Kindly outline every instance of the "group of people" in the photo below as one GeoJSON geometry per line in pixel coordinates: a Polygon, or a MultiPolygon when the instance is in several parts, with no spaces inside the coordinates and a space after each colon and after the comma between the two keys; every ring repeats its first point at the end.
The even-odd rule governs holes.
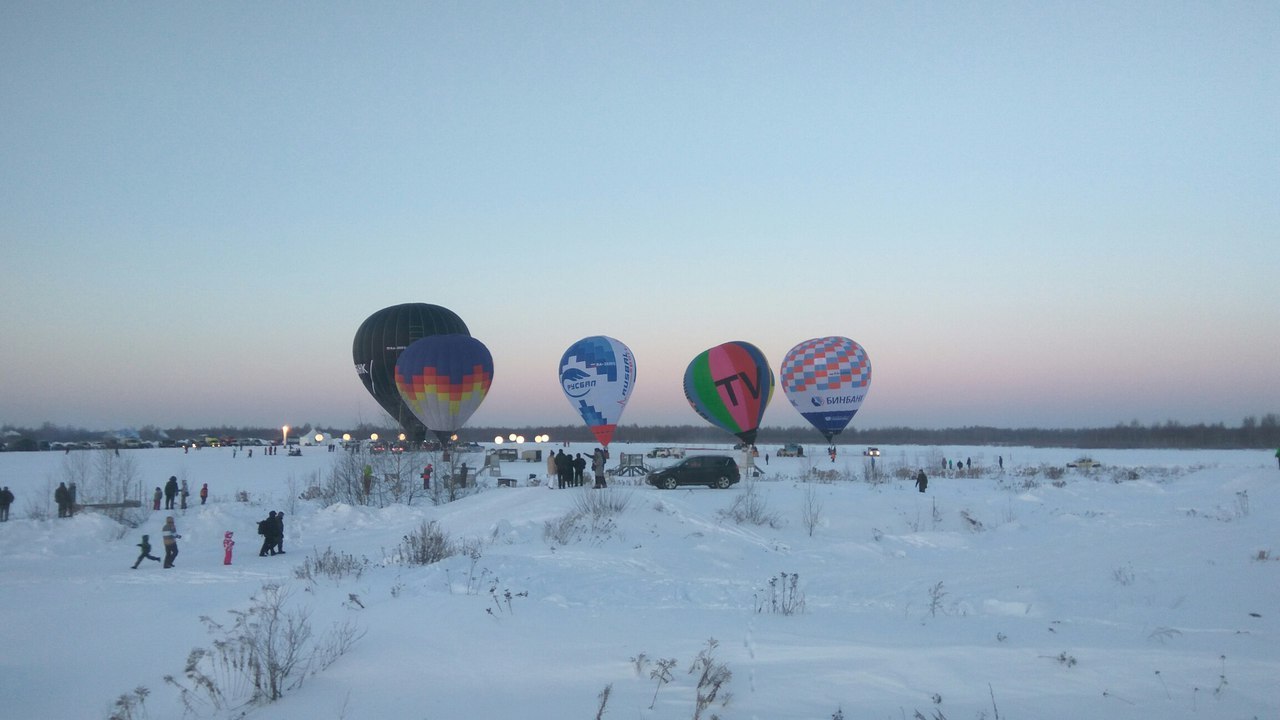
{"type": "Polygon", "coordinates": [[[65,518],[72,517],[74,513],[77,492],[75,483],[73,482],[68,486],[66,482],[61,482],[54,492],[54,499],[58,509],[58,518],[65,518]]]}
{"type": "Polygon", "coordinates": [[[258,523],[258,534],[264,537],[259,556],[286,554],[283,548],[284,530],[284,512],[270,511],[268,517],[258,523]]]}
{"type": "MultiPolygon", "coordinates": [[[[180,509],[187,510],[187,500],[190,494],[186,478],[179,483],[176,476],[171,476],[163,488],[156,487],[153,496],[153,510],[160,510],[163,499],[165,510],[180,509]]],[[[201,505],[206,504],[208,497],[208,484],[204,483],[199,492],[201,505]]]]}
{"type": "MultiPolygon", "coordinates": [[[[174,567],[174,562],[179,552],[177,542],[182,536],[177,533],[175,520],[174,516],[168,516],[162,528],[162,539],[165,552],[163,560],[163,568],[168,569],[174,567]]],[[[140,553],[132,568],[136,570],[144,559],[148,559],[161,562],[161,558],[151,555],[152,547],[149,540],[149,535],[144,534],[139,545],[140,553]]]]}
{"type": "MultiPolygon", "coordinates": [[[[558,488],[563,489],[569,487],[580,487],[584,484],[587,461],[579,452],[572,458],[561,449],[555,453],[548,456],[547,466],[548,476],[556,478],[558,488]]],[[[596,448],[592,456],[591,465],[594,478],[594,487],[599,488],[605,487],[605,465],[608,456],[606,451],[602,448],[596,448]]]]}

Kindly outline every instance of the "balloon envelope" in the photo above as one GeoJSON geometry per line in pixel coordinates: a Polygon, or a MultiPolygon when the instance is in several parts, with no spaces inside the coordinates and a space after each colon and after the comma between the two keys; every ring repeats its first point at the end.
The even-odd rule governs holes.
{"type": "Polygon", "coordinates": [[[749,342],[733,341],[716,346],[696,356],[686,370],[684,377],[684,389],[686,397],[695,411],[709,422],[734,434],[747,443],[754,443],[760,422],[773,392],[774,376],[763,353],[749,342]]]}
{"type": "Polygon", "coordinates": [[[617,424],[633,390],[636,376],[636,364],[631,350],[622,342],[606,336],[591,336],[575,342],[564,352],[559,365],[559,377],[565,396],[582,417],[599,442],[607,447],[616,429],[617,424]]]}
{"type": "Polygon", "coordinates": [[[441,334],[456,334],[469,335],[468,328],[457,314],[441,306],[422,303],[407,303],[384,308],[368,317],[357,330],[353,344],[353,357],[357,374],[367,390],[379,404],[405,431],[414,440],[420,441],[425,438],[426,429],[414,415],[401,396],[394,378],[396,362],[403,350],[415,341],[425,337],[441,334]]]}
{"type": "Polygon", "coordinates": [[[849,338],[834,336],[807,340],[795,346],[784,356],[779,375],[781,385],[788,399],[801,415],[823,434],[829,442],[847,426],[860,407],[868,390],[871,379],[871,365],[864,348],[849,338]]]}
{"type": "Polygon", "coordinates": [[[492,382],[493,364],[490,352],[480,341],[467,335],[436,335],[415,341],[401,353],[395,367],[395,382],[407,405],[421,422],[443,440],[462,427],[482,402],[492,382]]]}

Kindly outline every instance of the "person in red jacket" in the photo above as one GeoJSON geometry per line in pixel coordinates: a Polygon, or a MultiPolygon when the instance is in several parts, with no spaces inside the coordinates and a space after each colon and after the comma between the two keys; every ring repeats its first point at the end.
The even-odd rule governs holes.
{"type": "Polygon", "coordinates": [[[200,501],[202,506],[206,503],[208,496],[208,486],[205,482],[199,492],[200,501]]]}
{"type": "Polygon", "coordinates": [[[232,531],[226,531],[224,534],[224,549],[225,553],[224,558],[224,565],[232,565],[232,550],[235,544],[232,531]]]}

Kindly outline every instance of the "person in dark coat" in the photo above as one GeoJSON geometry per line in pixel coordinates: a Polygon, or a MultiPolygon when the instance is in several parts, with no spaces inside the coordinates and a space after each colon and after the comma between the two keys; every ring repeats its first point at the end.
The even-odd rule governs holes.
{"type": "Polygon", "coordinates": [[[277,543],[276,536],[276,519],[277,515],[276,511],[270,511],[267,518],[259,522],[258,527],[258,533],[264,537],[262,546],[259,555],[264,556],[276,554],[274,548],[277,543]]]}
{"type": "Polygon", "coordinates": [[[165,509],[170,510],[175,509],[175,500],[177,496],[179,488],[176,476],[171,476],[167,482],[164,489],[165,501],[165,509]]]}
{"type": "Polygon", "coordinates": [[[928,483],[927,477],[923,469],[921,469],[916,477],[915,484],[920,493],[925,493],[928,483]]]}
{"type": "Polygon", "coordinates": [[[149,541],[149,535],[143,534],[141,542],[136,545],[140,548],[140,554],[131,569],[137,569],[143,559],[150,559],[159,562],[161,558],[150,555],[152,547],[149,541]]]}
{"type": "Polygon", "coordinates": [[[165,549],[165,554],[163,566],[166,569],[174,567],[174,562],[179,552],[177,542],[182,536],[176,532],[176,526],[174,516],[168,516],[162,530],[162,536],[165,549]]]}
{"type": "Polygon", "coordinates": [[[66,486],[65,482],[61,482],[55,490],[54,495],[55,502],[58,507],[58,517],[63,518],[69,516],[68,508],[70,495],[69,491],[66,486]]]}
{"type": "Polygon", "coordinates": [[[563,489],[570,485],[572,476],[572,460],[564,453],[563,449],[559,449],[555,456],[555,461],[557,470],[558,488],[563,489]]]}
{"type": "Polygon", "coordinates": [[[7,485],[0,492],[0,522],[8,521],[9,517],[10,507],[16,498],[7,485]]]}
{"type": "Polygon", "coordinates": [[[284,529],[284,520],[285,514],[282,512],[276,512],[275,535],[275,550],[273,554],[286,554],[283,549],[284,529]]]}
{"type": "Polygon", "coordinates": [[[577,453],[572,462],[573,474],[573,483],[575,487],[581,487],[584,483],[584,474],[587,463],[580,453],[577,453]]]}

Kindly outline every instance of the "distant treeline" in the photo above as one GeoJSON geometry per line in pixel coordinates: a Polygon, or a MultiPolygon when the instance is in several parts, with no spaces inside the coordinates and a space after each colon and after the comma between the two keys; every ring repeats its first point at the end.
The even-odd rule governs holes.
{"type": "MultiPolygon", "coordinates": [[[[1100,428],[1068,429],[969,427],[934,429],[899,427],[861,430],[849,428],[835,438],[837,445],[877,446],[908,445],[1007,445],[1032,447],[1249,449],[1280,447],[1280,415],[1270,414],[1260,419],[1247,417],[1238,428],[1215,424],[1185,425],[1175,422],[1146,426],[1132,423],[1100,428]]],[[[733,438],[717,428],[697,425],[663,426],[639,426],[621,425],[614,435],[613,443],[724,443],[733,438]]],[[[756,441],[757,446],[791,443],[810,445],[825,444],[824,438],[813,427],[760,428],[756,441]]],[[[565,426],[556,428],[542,428],[525,434],[548,433],[552,438],[577,442],[590,442],[593,438],[585,426],[565,426]]],[[[499,428],[476,428],[466,432],[466,439],[484,441],[498,436],[507,437],[511,430],[499,428]]]]}
{"type": "MultiPolygon", "coordinates": [[[[1239,426],[1229,427],[1223,424],[1182,424],[1175,421],[1143,426],[1134,421],[1109,427],[1076,429],[969,427],[933,429],[902,427],[871,429],[848,429],[835,438],[838,445],[1010,445],[1034,447],[1252,449],[1280,447],[1280,414],[1270,413],[1261,418],[1245,417],[1239,426]]],[[[682,445],[701,443],[723,444],[734,438],[722,430],[705,424],[654,426],[621,425],[614,434],[613,443],[652,443],[682,445]]],[[[45,424],[37,428],[0,427],[0,433],[9,449],[34,449],[51,442],[98,440],[113,441],[121,436],[121,431],[105,432],[45,424]]],[[[158,442],[217,437],[280,439],[281,427],[246,427],[166,428],[147,426],[132,431],[139,439],[158,442]]],[[[531,440],[535,435],[548,434],[553,441],[595,442],[585,424],[541,427],[469,427],[458,433],[461,441],[491,442],[494,438],[520,434],[531,440]]],[[[759,446],[792,443],[809,445],[826,444],[821,435],[811,427],[762,427],[755,442],[759,446]]],[[[349,433],[354,438],[366,439],[375,432],[385,439],[394,439],[399,429],[365,423],[345,430],[311,423],[292,425],[294,435],[304,432],[349,433]]]]}

